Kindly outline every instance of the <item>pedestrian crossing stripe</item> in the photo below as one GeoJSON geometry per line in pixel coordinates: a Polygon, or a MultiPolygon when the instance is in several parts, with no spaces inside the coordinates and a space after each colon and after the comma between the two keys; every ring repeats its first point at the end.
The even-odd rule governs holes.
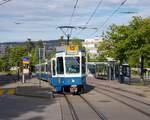
{"type": "Polygon", "coordinates": [[[15,93],[15,89],[13,88],[10,88],[6,89],[0,89],[0,96],[5,95],[14,95],[15,93]]]}

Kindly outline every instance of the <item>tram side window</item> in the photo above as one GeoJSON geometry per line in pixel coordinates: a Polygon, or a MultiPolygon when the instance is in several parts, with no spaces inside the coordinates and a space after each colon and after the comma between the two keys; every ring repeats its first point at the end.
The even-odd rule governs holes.
{"type": "Polygon", "coordinates": [[[51,67],[49,62],[47,65],[47,72],[51,72],[51,67]]]}
{"type": "Polygon", "coordinates": [[[86,61],[85,57],[82,56],[82,73],[85,74],[86,70],[86,66],[85,61],[86,61]]]}
{"type": "Polygon", "coordinates": [[[52,63],[53,67],[52,65],[53,71],[53,75],[57,74],[56,73],[55,68],[55,61],[54,60],[52,61],[53,65],[52,63]]]}
{"type": "Polygon", "coordinates": [[[41,72],[44,72],[45,66],[46,65],[41,64],[41,72]]]}
{"type": "Polygon", "coordinates": [[[63,57],[58,57],[57,60],[57,74],[64,74],[63,59],[63,57]]]}
{"type": "Polygon", "coordinates": [[[35,66],[35,71],[39,71],[39,66],[35,66]]]}
{"type": "Polygon", "coordinates": [[[49,67],[47,63],[45,66],[45,71],[48,72],[48,67],[49,67]]]}

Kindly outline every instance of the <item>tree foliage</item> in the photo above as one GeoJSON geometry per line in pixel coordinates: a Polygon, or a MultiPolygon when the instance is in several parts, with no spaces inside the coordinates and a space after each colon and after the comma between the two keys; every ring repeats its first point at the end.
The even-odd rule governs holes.
{"type": "Polygon", "coordinates": [[[23,57],[29,57],[30,61],[31,64],[29,65],[35,65],[36,61],[35,52],[35,44],[30,40],[32,39],[28,39],[25,44],[21,45],[10,46],[5,49],[5,54],[0,57],[0,71],[9,71],[11,67],[22,66],[22,61],[23,57]]]}
{"type": "Polygon", "coordinates": [[[71,44],[78,45],[79,49],[81,50],[85,50],[85,49],[82,45],[82,40],[78,38],[73,38],[71,42],[73,43],[71,44]]]}
{"type": "Polygon", "coordinates": [[[98,50],[100,55],[104,56],[105,57],[111,57],[115,59],[120,61],[121,63],[126,62],[128,61],[130,64],[135,65],[139,64],[139,59],[142,55],[145,61],[145,65],[149,65],[150,67],[150,60],[149,62],[150,56],[150,18],[133,17],[133,20],[128,23],[130,24],[126,25],[116,25],[114,24],[110,26],[108,30],[105,34],[104,37],[104,41],[101,43],[100,44],[98,50]]]}

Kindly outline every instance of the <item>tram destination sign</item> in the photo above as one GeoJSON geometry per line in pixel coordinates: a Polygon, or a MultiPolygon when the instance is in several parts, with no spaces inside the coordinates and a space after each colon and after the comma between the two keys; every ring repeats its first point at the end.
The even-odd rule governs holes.
{"type": "Polygon", "coordinates": [[[67,45],[66,52],[68,54],[78,54],[78,51],[79,49],[77,45],[69,45],[68,47],[67,45]]]}

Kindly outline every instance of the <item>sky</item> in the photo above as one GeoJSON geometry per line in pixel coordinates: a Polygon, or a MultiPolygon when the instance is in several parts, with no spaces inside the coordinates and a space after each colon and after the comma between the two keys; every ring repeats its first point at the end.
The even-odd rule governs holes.
{"type": "MultiPolygon", "coordinates": [[[[88,38],[101,37],[102,32],[105,32],[111,24],[128,24],[129,21],[131,21],[133,16],[141,16],[145,18],[150,16],[150,0],[127,0],[125,4],[121,6],[119,10],[111,17],[109,19],[102,27],[102,25],[106,20],[119,6],[124,0],[78,0],[78,2],[72,18],[71,18],[75,4],[77,0],[11,0],[4,4],[0,5],[0,42],[25,42],[29,37],[32,41],[43,40],[56,40],[60,38],[60,36],[64,36],[66,38],[63,33],[58,27],[61,26],[66,26],[70,25],[76,27],[72,32],[72,38],[76,37],[77,38],[87,39],[88,38]],[[98,8],[90,21],[86,24],[89,18],[95,9],[99,2],[102,2],[98,8]],[[89,29],[82,30],[77,27],[86,26],[89,29]],[[94,32],[96,30],[91,28],[98,28],[98,32],[94,32]],[[130,14],[126,14],[126,12],[131,12],[130,14]]],[[[0,0],[0,4],[6,1],[7,0],[0,0]]],[[[69,29],[64,29],[68,34],[69,29]]]]}

